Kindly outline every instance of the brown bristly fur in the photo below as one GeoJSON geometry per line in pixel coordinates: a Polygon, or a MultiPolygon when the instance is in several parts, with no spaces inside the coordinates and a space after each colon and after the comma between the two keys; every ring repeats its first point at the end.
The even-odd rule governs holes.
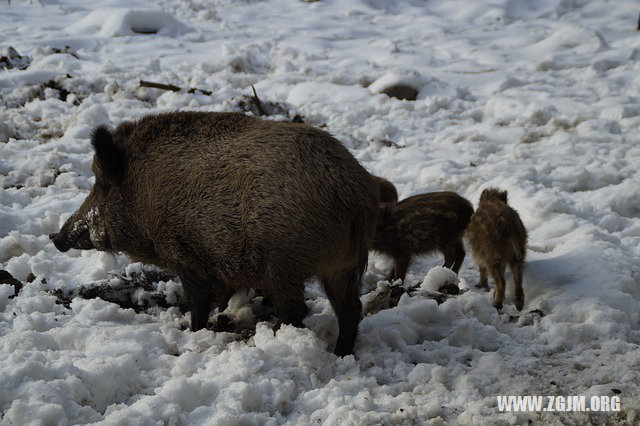
{"type": "Polygon", "coordinates": [[[235,113],[173,112],[146,116],[135,122],[124,122],[113,131],[102,127],[95,131],[92,142],[96,150],[93,167],[97,183],[83,204],[52,239],[58,248],[65,251],[72,247],[125,252],[134,260],[157,265],[179,275],[191,306],[191,328],[196,331],[206,326],[215,295],[221,311],[230,297],[237,289],[251,287],[264,290],[271,298],[282,321],[300,326],[308,310],[303,298],[304,282],[313,276],[319,276],[338,319],[340,332],[334,353],[341,355],[352,353],[361,312],[360,283],[374,235],[378,204],[377,186],[371,176],[341,144],[327,133],[306,125],[262,120],[235,113]]]}
{"type": "Polygon", "coordinates": [[[379,192],[380,203],[394,203],[398,201],[398,195],[397,190],[393,184],[388,180],[384,178],[374,175],[372,176],[377,185],[379,192]]]}
{"type": "Polygon", "coordinates": [[[466,232],[466,237],[471,247],[474,259],[480,270],[480,280],[478,287],[488,288],[488,273],[493,277],[496,287],[492,305],[498,309],[502,309],[505,289],[505,282],[504,273],[507,265],[511,267],[515,286],[515,306],[520,311],[524,305],[524,294],[522,285],[524,266],[526,254],[527,232],[517,212],[507,204],[507,192],[494,188],[488,188],[482,192],[477,210],[472,216],[466,232]]]}
{"type": "Polygon", "coordinates": [[[473,212],[473,208],[470,202],[454,192],[435,192],[413,196],[394,204],[380,206],[379,220],[374,240],[373,249],[392,256],[394,260],[394,267],[389,280],[404,279],[413,256],[438,251],[445,255],[445,266],[450,268],[457,273],[462,265],[465,255],[462,239],[465,228],[473,212]]]}

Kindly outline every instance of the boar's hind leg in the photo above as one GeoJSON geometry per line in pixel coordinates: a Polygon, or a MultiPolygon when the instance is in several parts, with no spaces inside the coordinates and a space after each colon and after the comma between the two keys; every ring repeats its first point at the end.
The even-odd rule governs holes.
{"type": "Polygon", "coordinates": [[[445,267],[449,268],[457,274],[461,267],[465,257],[465,252],[463,244],[461,240],[458,240],[451,243],[446,247],[444,252],[445,258],[445,267]]]}
{"type": "Polygon", "coordinates": [[[524,262],[519,259],[515,259],[511,265],[512,272],[515,286],[515,305],[518,311],[521,311],[524,305],[524,295],[522,283],[523,277],[523,272],[524,262]]]}
{"type": "Polygon", "coordinates": [[[356,337],[362,309],[360,298],[360,289],[361,279],[364,267],[358,267],[340,271],[328,276],[322,277],[323,286],[326,293],[337,317],[339,326],[339,333],[334,352],[337,356],[345,356],[353,353],[353,349],[356,337]]]}
{"type": "Polygon", "coordinates": [[[273,303],[276,313],[281,323],[290,324],[296,327],[304,327],[303,320],[308,315],[309,309],[304,301],[304,279],[299,279],[290,275],[280,274],[269,278],[265,278],[266,293],[270,298],[273,303]]]}
{"type": "Polygon", "coordinates": [[[184,276],[181,276],[182,285],[190,305],[191,311],[191,330],[195,331],[206,328],[214,297],[211,283],[204,281],[194,280],[184,276]]]}

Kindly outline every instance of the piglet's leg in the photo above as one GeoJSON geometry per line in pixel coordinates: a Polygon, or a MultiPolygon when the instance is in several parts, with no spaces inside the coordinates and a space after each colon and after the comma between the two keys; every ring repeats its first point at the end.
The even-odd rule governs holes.
{"type": "Polygon", "coordinates": [[[404,282],[406,275],[410,262],[410,256],[401,256],[394,258],[394,267],[390,276],[389,281],[392,282],[398,279],[402,280],[404,282]]]}
{"type": "Polygon", "coordinates": [[[478,284],[476,286],[477,288],[488,289],[488,284],[487,269],[483,266],[479,265],[480,276],[480,280],[478,284]]]}
{"type": "Polygon", "coordinates": [[[514,280],[515,288],[515,305],[518,310],[522,310],[524,303],[524,295],[522,282],[523,280],[523,274],[524,262],[521,260],[515,260],[511,265],[514,280]]]}
{"type": "Polygon", "coordinates": [[[495,289],[493,300],[493,305],[497,310],[501,310],[503,306],[503,303],[505,288],[504,269],[505,268],[498,264],[499,265],[492,265],[490,269],[491,274],[494,279],[496,284],[495,289]]]}
{"type": "Polygon", "coordinates": [[[465,252],[463,244],[461,240],[453,242],[447,247],[444,252],[445,258],[445,262],[444,266],[451,269],[457,274],[461,267],[465,257],[465,252]]]}

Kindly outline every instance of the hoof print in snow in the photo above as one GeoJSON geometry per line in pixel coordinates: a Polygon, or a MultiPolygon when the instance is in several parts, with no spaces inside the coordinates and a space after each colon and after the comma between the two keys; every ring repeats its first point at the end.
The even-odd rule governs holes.
{"type": "Polygon", "coordinates": [[[398,84],[387,87],[380,92],[383,93],[390,97],[393,97],[402,100],[406,100],[413,101],[417,99],[418,90],[413,87],[407,85],[401,84],[398,84]]]}
{"type": "Polygon", "coordinates": [[[14,286],[14,295],[9,297],[10,298],[17,296],[21,289],[22,289],[23,285],[20,281],[14,278],[8,271],[4,270],[0,270],[0,284],[5,284],[14,286]]]}
{"type": "Polygon", "coordinates": [[[0,56],[0,69],[14,69],[25,70],[29,66],[31,62],[31,58],[24,56],[20,55],[13,47],[9,46],[9,47],[5,49],[0,56]]]}

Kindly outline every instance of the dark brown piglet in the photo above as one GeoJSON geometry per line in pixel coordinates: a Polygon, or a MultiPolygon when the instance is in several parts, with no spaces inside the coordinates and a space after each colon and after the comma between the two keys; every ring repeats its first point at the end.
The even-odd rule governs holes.
{"type": "Polygon", "coordinates": [[[377,185],[379,192],[380,203],[394,203],[398,201],[398,194],[396,189],[394,185],[388,180],[384,178],[378,176],[372,175],[373,178],[377,185]]]}
{"type": "Polygon", "coordinates": [[[394,267],[389,280],[404,279],[413,256],[438,251],[444,254],[445,260],[444,265],[457,273],[461,266],[465,256],[465,252],[462,240],[465,229],[473,212],[473,207],[469,201],[453,192],[435,192],[413,196],[394,204],[380,206],[379,220],[374,240],[373,249],[392,256],[394,260],[394,267]]]}

